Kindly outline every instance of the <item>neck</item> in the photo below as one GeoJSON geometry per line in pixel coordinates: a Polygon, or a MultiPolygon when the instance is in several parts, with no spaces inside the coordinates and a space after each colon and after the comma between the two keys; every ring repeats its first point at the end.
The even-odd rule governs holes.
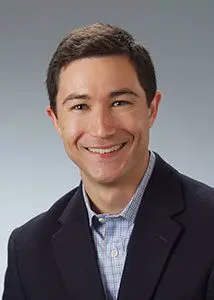
{"type": "Polygon", "coordinates": [[[146,162],[143,168],[136,170],[135,174],[121,180],[117,182],[105,184],[94,181],[90,178],[81,173],[81,175],[85,190],[90,199],[91,205],[92,210],[97,213],[115,214],[119,214],[128,204],[135,193],[139,184],[141,180],[144,175],[148,165],[149,158],[147,158],[146,162]]]}

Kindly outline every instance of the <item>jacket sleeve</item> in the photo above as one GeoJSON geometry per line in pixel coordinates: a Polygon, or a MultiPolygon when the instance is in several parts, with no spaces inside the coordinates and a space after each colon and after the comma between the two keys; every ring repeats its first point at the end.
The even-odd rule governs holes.
{"type": "Polygon", "coordinates": [[[212,265],[211,270],[209,276],[207,288],[206,295],[206,300],[214,300],[214,265],[212,265]]]}
{"type": "Polygon", "coordinates": [[[26,298],[24,295],[23,289],[22,289],[19,276],[18,269],[16,254],[16,248],[14,236],[15,236],[15,230],[11,235],[9,240],[8,247],[8,264],[5,276],[4,288],[2,300],[26,300],[26,298]]]}

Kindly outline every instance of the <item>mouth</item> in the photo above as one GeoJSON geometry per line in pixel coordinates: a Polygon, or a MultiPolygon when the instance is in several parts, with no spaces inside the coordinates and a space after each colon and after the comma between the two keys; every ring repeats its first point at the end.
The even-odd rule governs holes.
{"type": "Polygon", "coordinates": [[[102,148],[104,147],[100,148],[91,147],[85,148],[90,152],[96,154],[109,154],[120,150],[128,143],[126,142],[124,143],[118,144],[110,147],[102,148]]]}

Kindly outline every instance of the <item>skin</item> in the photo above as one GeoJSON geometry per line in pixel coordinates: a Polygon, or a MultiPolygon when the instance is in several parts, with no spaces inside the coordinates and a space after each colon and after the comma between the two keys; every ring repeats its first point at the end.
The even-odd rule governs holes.
{"type": "Polygon", "coordinates": [[[157,91],[149,108],[147,104],[145,92],[139,83],[135,69],[127,56],[118,55],[113,56],[85,58],[76,60],[61,70],[59,81],[59,88],[57,96],[57,117],[49,106],[47,112],[64,143],[65,150],[70,158],[79,167],[81,177],[87,193],[91,199],[92,207],[96,212],[114,214],[121,212],[131,199],[148,165],[149,155],[148,147],[149,139],[149,131],[156,118],[161,97],[157,91]],[[88,148],[109,148],[114,145],[121,145],[125,145],[117,151],[107,154],[91,153],[88,148]]]}

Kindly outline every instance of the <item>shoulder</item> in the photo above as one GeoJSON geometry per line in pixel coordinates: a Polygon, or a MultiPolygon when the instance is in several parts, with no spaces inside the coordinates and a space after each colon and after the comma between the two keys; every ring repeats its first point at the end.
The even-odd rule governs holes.
{"type": "Polygon", "coordinates": [[[194,211],[196,214],[197,212],[198,220],[202,218],[208,218],[207,220],[211,219],[213,224],[214,218],[214,188],[205,184],[205,183],[198,181],[183,174],[180,174],[180,179],[181,179],[183,195],[187,208],[192,215],[194,215],[194,211]]]}
{"type": "Polygon", "coordinates": [[[76,187],[56,201],[50,209],[38,215],[27,222],[13,231],[10,238],[10,241],[15,240],[18,247],[22,247],[29,244],[36,243],[39,241],[44,240],[51,237],[60,228],[59,219],[65,209],[70,202],[78,187],[76,187]]]}
{"type": "Polygon", "coordinates": [[[214,188],[204,183],[187,176],[183,174],[176,169],[165,161],[156,153],[156,165],[154,170],[156,174],[156,181],[160,181],[159,182],[160,187],[164,187],[166,191],[170,194],[171,198],[177,196],[178,192],[187,210],[191,212],[196,211],[200,214],[205,214],[214,216],[214,188]]]}
{"type": "Polygon", "coordinates": [[[185,194],[191,195],[198,198],[199,199],[210,199],[214,201],[214,188],[205,184],[205,183],[198,181],[183,174],[180,174],[180,178],[181,178],[184,190],[187,193],[185,194]]]}
{"type": "Polygon", "coordinates": [[[156,153],[155,152],[156,158],[156,167],[159,177],[163,176],[164,179],[171,182],[176,182],[182,185],[182,189],[185,195],[200,199],[213,199],[214,195],[214,188],[208,185],[193,178],[189,177],[184,174],[183,174],[176,169],[165,161],[156,153]]]}
{"type": "Polygon", "coordinates": [[[173,179],[173,181],[177,181],[178,185],[180,185],[181,196],[183,199],[185,210],[183,216],[186,220],[189,223],[200,225],[206,224],[214,227],[214,188],[202,182],[181,173],[172,167],[170,165],[171,171],[171,176],[173,179]]]}

